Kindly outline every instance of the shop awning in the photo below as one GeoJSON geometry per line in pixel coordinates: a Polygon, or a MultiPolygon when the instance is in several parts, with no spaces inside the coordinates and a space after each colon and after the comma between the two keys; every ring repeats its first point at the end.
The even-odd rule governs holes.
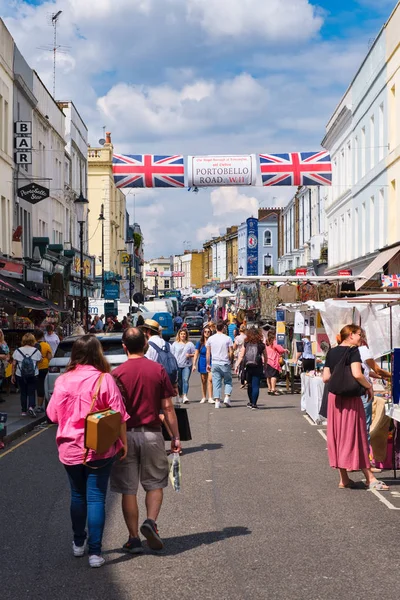
{"type": "Polygon", "coordinates": [[[27,308],[39,310],[49,310],[60,311],[61,309],[56,305],[52,303],[38,294],[28,289],[21,285],[16,281],[2,276],[0,276],[0,303],[1,305],[1,300],[27,308]]]}
{"type": "Polygon", "coordinates": [[[366,268],[359,276],[365,278],[355,282],[355,289],[358,290],[368,281],[376,275],[390,259],[400,252],[400,246],[395,246],[397,247],[389,248],[378,254],[375,258],[366,268]]]}

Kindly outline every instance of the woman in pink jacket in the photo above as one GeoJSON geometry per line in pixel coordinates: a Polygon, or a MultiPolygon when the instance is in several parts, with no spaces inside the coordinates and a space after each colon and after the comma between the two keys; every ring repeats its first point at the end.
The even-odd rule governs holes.
{"type": "Polygon", "coordinates": [[[104,356],[100,342],[94,335],[84,335],[73,344],[70,361],[65,373],[57,379],[53,393],[47,409],[47,415],[51,421],[58,424],[56,439],[60,460],[67,472],[71,488],[71,506],[70,511],[74,538],[72,546],[74,556],[79,557],[84,556],[86,541],[86,520],[88,527],[88,543],[89,563],[90,567],[101,567],[105,561],[101,554],[102,539],[105,521],[105,501],[111,468],[117,454],[120,453],[120,460],[125,459],[127,450],[126,423],[129,417],[126,411],[120,392],[110,373],[110,366],[104,356]],[[85,455],[84,440],[85,419],[90,410],[99,380],[103,375],[94,408],[92,412],[109,408],[121,413],[121,438],[105,453],[100,455],[91,450],[87,457],[87,464],[83,464],[85,455]]]}
{"type": "Polygon", "coordinates": [[[281,356],[289,351],[276,343],[274,334],[271,330],[268,334],[266,342],[266,349],[268,358],[268,362],[265,371],[265,375],[267,380],[268,392],[271,395],[279,395],[276,389],[276,383],[282,369],[280,363],[281,356]]]}

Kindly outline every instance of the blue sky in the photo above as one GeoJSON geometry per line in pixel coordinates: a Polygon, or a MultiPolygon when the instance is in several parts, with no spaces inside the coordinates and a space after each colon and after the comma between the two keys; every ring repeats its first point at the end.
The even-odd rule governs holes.
{"type": "MultiPolygon", "coordinates": [[[[396,4],[395,0],[155,0],[58,0],[54,2],[0,0],[0,11],[20,50],[51,90],[52,84],[51,54],[38,49],[40,45],[52,43],[52,30],[48,20],[52,12],[63,10],[58,29],[58,43],[69,48],[68,53],[59,55],[57,67],[57,98],[73,100],[89,128],[90,143],[94,146],[102,135],[104,125],[111,133],[116,150],[124,153],[209,154],[318,150],[328,120],[367,52],[369,44],[376,36],[396,4]]],[[[197,196],[181,191],[139,191],[136,195],[136,216],[144,230],[148,256],[182,251],[182,240],[191,240],[193,246],[200,246],[205,239],[255,213],[259,205],[285,204],[293,192],[290,188],[203,189],[197,196]],[[180,234],[170,236],[176,227],[180,234]]],[[[131,194],[127,204],[132,209],[131,194]]]]}

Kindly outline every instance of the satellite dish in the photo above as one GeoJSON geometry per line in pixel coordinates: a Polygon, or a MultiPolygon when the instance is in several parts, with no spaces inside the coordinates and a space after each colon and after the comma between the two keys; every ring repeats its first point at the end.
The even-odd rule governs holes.
{"type": "Polygon", "coordinates": [[[137,304],[143,304],[144,302],[144,296],[142,293],[138,292],[133,295],[133,301],[137,304]]]}
{"type": "Polygon", "coordinates": [[[101,138],[100,140],[99,138],[99,144],[102,146],[104,146],[105,142],[105,139],[101,138]]]}

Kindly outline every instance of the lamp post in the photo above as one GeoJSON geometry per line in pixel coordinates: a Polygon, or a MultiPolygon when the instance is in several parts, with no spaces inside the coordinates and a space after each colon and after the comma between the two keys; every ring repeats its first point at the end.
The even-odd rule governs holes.
{"type": "Polygon", "coordinates": [[[269,275],[271,270],[272,258],[270,254],[268,253],[264,258],[264,274],[269,275]]]}
{"type": "Polygon", "coordinates": [[[104,204],[101,204],[101,211],[98,220],[101,221],[102,232],[101,243],[101,261],[102,265],[101,276],[101,297],[104,298],[104,283],[105,285],[104,276],[105,271],[104,268],[104,223],[105,219],[104,214],[104,204]]]}
{"type": "Polygon", "coordinates": [[[234,276],[233,278],[233,273],[231,272],[229,272],[228,278],[230,282],[230,292],[233,293],[234,289],[233,282],[234,276]]]}
{"type": "Polygon", "coordinates": [[[240,266],[238,270],[240,278],[243,274],[243,266],[240,266]]]}
{"type": "Polygon", "coordinates": [[[155,286],[154,287],[155,298],[159,297],[158,296],[158,270],[156,266],[154,269],[155,286]]]}
{"type": "Polygon", "coordinates": [[[84,225],[86,221],[85,216],[86,208],[89,203],[87,199],[83,195],[82,190],[79,197],[74,201],[78,224],[79,224],[80,255],[80,305],[81,319],[85,327],[87,323],[87,317],[86,313],[84,319],[84,288],[83,284],[84,276],[83,251],[83,231],[84,225]]]}
{"type": "Polygon", "coordinates": [[[131,316],[132,312],[132,298],[133,294],[132,283],[132,277],[133,255],[133,240],[129,240],[125,242],[125,244],[128,250],[129,256],[128,272],[129,274],[129,313],[131,316]]]}

